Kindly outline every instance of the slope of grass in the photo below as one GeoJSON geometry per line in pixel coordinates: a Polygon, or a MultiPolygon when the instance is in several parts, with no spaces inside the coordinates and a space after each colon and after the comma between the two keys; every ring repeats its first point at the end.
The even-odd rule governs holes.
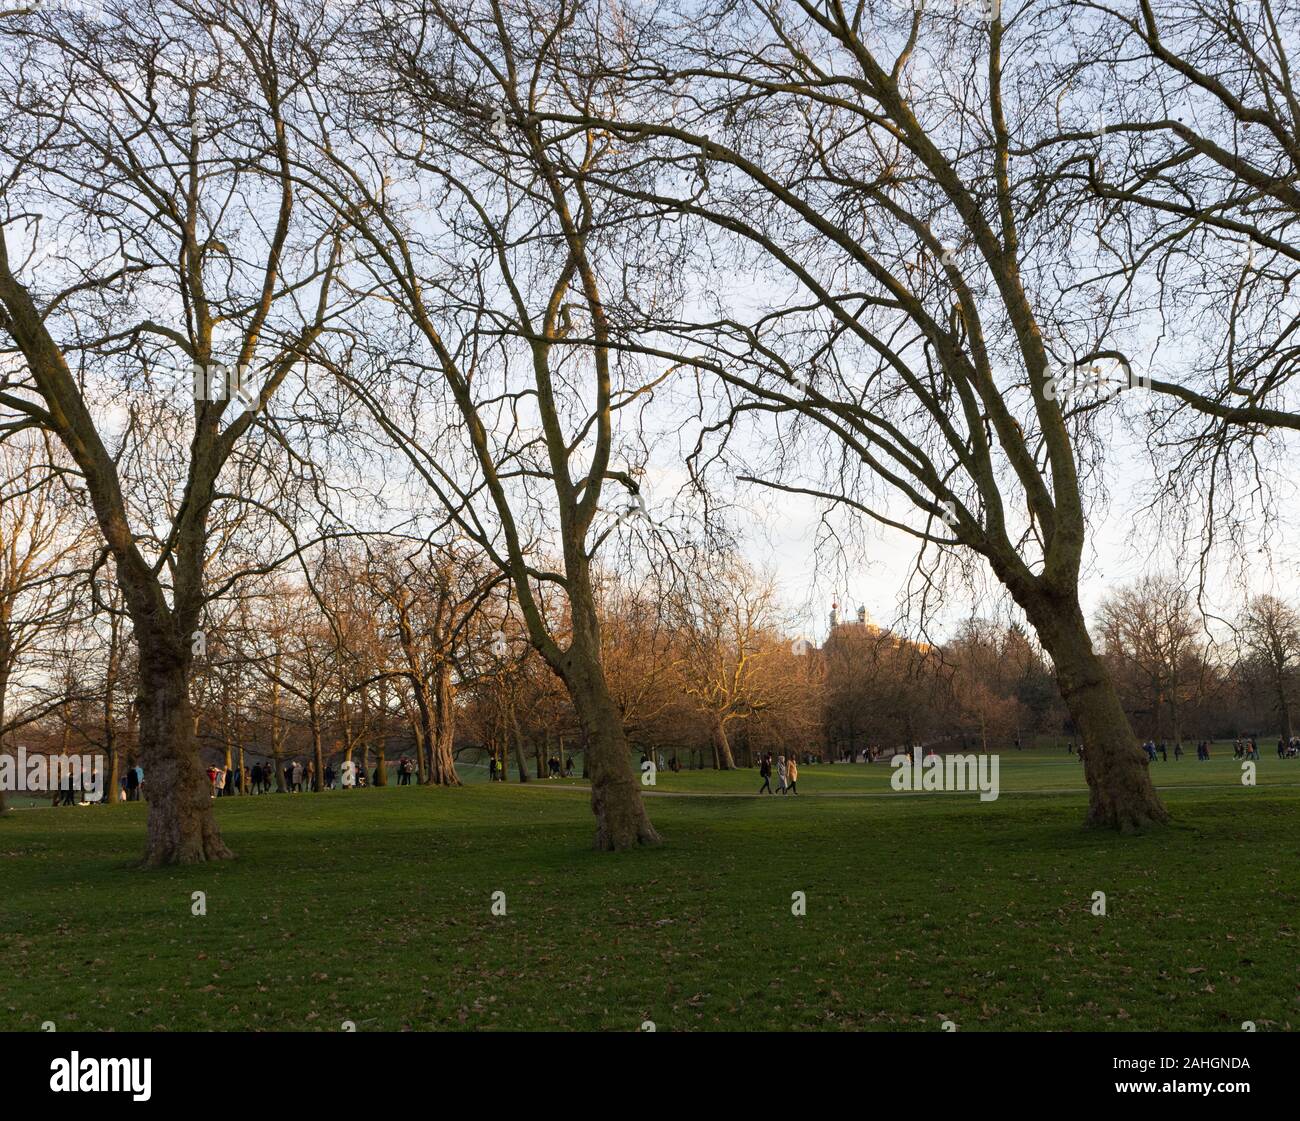
{"type": "MultiPolygon", "coordinates": [[[[592,824],[585,791],[554,782],[444,790],[409,788],[220,800],[221,827],[240,858],[234,863],[144,872],[131,866],[141,847],[145,805],[19,810],[0,822],[1,1029],[35,1030],[47,1019],[61,1029],[337,1029],[556,1028],[635,1030],[648,1019],[660,1029],[937,1029],[946,1018],[963,1030],[1237,1030],[1246,1019],[1269,1031],[1296,1026],[1300,765],[1264,758],[1258,788],[1243,788],[1231,759],[1156,767],[1177,824],[1133,839],[1083,831],[1079,765],[1029,754],[1003,760],[1001,799],[983,804],[970,794],[764,799],[706,796],[754,789],[754,773],[661,775],[649,808],[667,843],[655,850],[613,855],[590,851],[592,824]],[[792,892],[806,893],[807,915],[791,914],[792,892]],[[1107,916],[1090,913],[1096,891],[1107,893],[1107,916]],[[192,915],[192,893],[206,893],[206,916],[192,915]],[[492,893],[505,892],[506,915],[491,914],[492,893]]],[[[806,794],[888,792],[887,767],[803,767],[799,784],[806,794]]]]}

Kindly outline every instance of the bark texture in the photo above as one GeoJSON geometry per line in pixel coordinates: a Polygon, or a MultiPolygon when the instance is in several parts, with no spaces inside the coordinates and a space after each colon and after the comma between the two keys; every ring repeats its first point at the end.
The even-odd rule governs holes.
{"type": "Polygon", "coordinates": [[[1113,829],[1126,833],[1169,821],[1169,816],[1151,782],[1148,760],[1137,741],[1106,667],[1094,650],[1078,602],[1044,599],[1035,601],[1029,616],[1056,668],[1061,695],[1080,734],[1085,751],[1085,774],[1089,789],[1088,825],[1113,829]]]}
{"type": "Polygon", "coordinates": [[[146,846],[143,865],[153,867],[171,864],[190,864],[232,858],[216,824],[208,779],[203,770],[193,738],[193,722],[188,693],[188,668],[183,659],[142,652],[139,694],[139,737],[148,809],[146,846]]]}

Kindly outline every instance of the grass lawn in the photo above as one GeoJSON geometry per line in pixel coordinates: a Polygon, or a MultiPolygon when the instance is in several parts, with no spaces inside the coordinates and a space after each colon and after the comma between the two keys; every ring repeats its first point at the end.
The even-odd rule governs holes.
{"type": "Polygon", "coordinates": [[[893,794],[887,766],[801,767],[799,799],[734,797],[758,788],[755,772],[662,774],[648,808],[667,843],[655,850],[613,855],[591,852],[592,817],[578,781],[473,786],[451,791],[415,787],[221,800],[217,811],[237,862],[149,872],[131,867],[142,847],[145,806],[18,809],[0,822],[0,1028],[79,1030],[339,1029],[345,1020],[362,1030],[486,1028],[635,1030],[648,1019],[662,1030],[828,1028],[937,1031],[949,1019],[961,1030],[1236,1030],[1249,1019],[1263,1032],[1299,1025],[1300,762],[1262,758],[1259,786],[1244,788],[1231,758],[1157,764],[1154,773],[1177,823],[1134,839],[1082,830],[1083,782],[1078,763],[1051,753],[1003,754],[1001,799],[982,805],[974,794],[893,794]],[[1107,893],[1107,917],[1091,914],[1093,892],[1107,893]],[[190,914],[194,891],[206,892],[207,916],[190,914]],[[806,892],[807,916],[791,915],[794,891],[806,892]],[[491,893],[505,892],[507,914],[492,916],[491,893]]]}

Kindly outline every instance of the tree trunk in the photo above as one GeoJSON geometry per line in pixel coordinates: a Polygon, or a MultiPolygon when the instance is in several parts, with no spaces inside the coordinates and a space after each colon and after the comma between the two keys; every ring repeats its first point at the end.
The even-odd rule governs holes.
{"type": "Polygon", "coordinates": [[[431,700],[428,689],[424,681],[415,676],[411,677],[412,691],[416,704],[418,719],[414,726],[417,784],[424,785],[431,781],[426,762],[429,755],[431,745],[436,735],[431,700]]]}
{"type": "MultiPolygon", "coordinates": [[[[6,708],[6,701],[8,684],[6,675],[0,673],[0,755],[5,754],[4,736],[3,732],[6,708]]],[[[4,789],[0,785],[0,815],[7,812],[4,789]]]]}
{"type": "Polygon", "coordinates": [[[735,760],[722,718],[719,714],[714,714],[711,727],[711,736],[713,741],[714,761],[714,769],[729,770],[735,769],[735,760]]]}
{"type": "Polygon", "coordinates": [[[1086,824],[1127,832],[1170,820],[1151,782],[1148,759],[1139,747],[1103,661],[1095,654],[1079,604],[1038,595],[1024,606],[1055,666],[1060,690],[1085,749],[1085,773],[1090,793],[1086,824]]]}
{"type": "Polygon", "coordinates": [[[434,725],[431,746],[430,782],[443,786],[458,786],[462,784],[456,770],[454,755],[455,723],[455,689],[452,679],[452,669],[449,663],[441,662],[435,672],[433,706],[434,725]]]}
{"type": "Polygon", "coordinates": [[[232,858],[216,824],[208,782],[193,737],[193,719],[188,693],[188,668],[183,658],[148,649],[148,639],[141,642],[139,685],[139,738],[149,810],[144,864],[151,867],[232,858]]]}
{"type": "Polygon", "coordinates": [[[523,737],[515,714],[513,702],[511,700],[509,711],[509,739],[513,744],[517,770],[518,781],[525,784],[528,779],[523,737]]]}
{"type": "Polygon", "coordinates": [[[311,716],[311,728],[314,765],[312,779],[312,789],[317,792],[324,790],[324,763],[321,724],[314,710],[311,716]]]}
{"type": "Polygon", "coordinates": [[[117,627],[115,623],[111,630],[108,662],[106,672],[103,705],[103,721],[104,743],[108,774],[107,788],[104,793],[104,803],[112,804],[116,803],[121,781],[121,755],[116,733],[116,716],[114,704],[114,691],[116,687],[118,660],[117,646],[118,640],[117,627]]]}
{"type": "Polygon", "coordinates": [[[1289,742],[1293,737],[1291,711],[1287,695],[1284,678],[1279,675],[1277,683],[1279,712],[1283,737],[1289,742]]]}
{"type": "Polygon", "coordinates": [[[575,626],[575,638],[567,654],[564,679],[584,729],[587,748],[586,755],[592,788],[591,805],[597,821],[595,848],[618,852],[638,845],[657,844],[660,840],[647,815],[631,762],[629,748],[618,709],[611,697],[598,656],[580,645],[579,627],[575,626]]]}
{"type": "MultiPolygon", "coordinates": [[[[281,719],[280,687],[277,682],[271,685],[272,697],[271,747],[275,776],[275,787],[277,792],[285,792],[283,751],[284,731],[281,719]]],[[[274,665],[274,671],[278,676],[280,668],[280,658],[277,654],[274,665]]]]}

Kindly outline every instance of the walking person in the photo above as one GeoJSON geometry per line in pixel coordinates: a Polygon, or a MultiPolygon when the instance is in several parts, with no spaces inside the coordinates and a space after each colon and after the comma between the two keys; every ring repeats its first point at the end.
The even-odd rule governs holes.
{"type": "Polygon", "coordinates": [[[788,767],[789,793],[797,796],[798,763],[795,756],[791,756],[788,762],[788,767]]]}
{"type": "Polygon", "coordinates": [[[783,796],[787,793],[787,765],[785,755],[780,755],[777,762],[778,782],[778,788],[777,792],[783,796]]]}
{"type": "Polygon", "coordinates": [[[769,794],[773,793],[770,783],[771,771],[771,758],[770,754],[766,754],[761,757],[760,764],[760,775],[763,779],[763,783],[758,792],[760,794],[765,791],[769,794]]]}

